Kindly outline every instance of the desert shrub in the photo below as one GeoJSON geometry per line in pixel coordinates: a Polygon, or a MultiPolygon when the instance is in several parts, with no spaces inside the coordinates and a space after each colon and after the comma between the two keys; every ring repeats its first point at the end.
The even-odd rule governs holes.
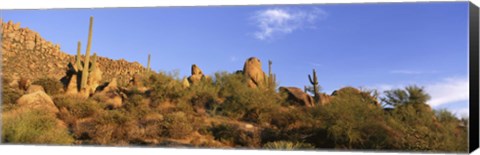
{"type": "Polygon", "coordinates": [[[106,110],[96,116],[96,118],[84,123],[85,124],[79,127],[77,132],[85,134],[88,140],[87,143],[90,144],[113,145],[127,145],[132,142],[136,142],[142,135],[141,131],[138,125],[138,122],[136,118],[130,116],[126,111],[120,110],[106,110]]]}
{"type": "Polygon", "coordinates": [[[124,109],[129,113],[127,114],[133,116],[131,117],[141,118],[145,116],[147,114],[151,112],[152,112],[152,107],[151,109],[149,105],[149,101],[147,98],[140,94],[133,94],[135,95],[130,95],[127,99],[123,101],[123,109],[124,109]]]}
{"type": "Polygon", "coordinates": [[[316,107],[312,110],[312,114],[319,119],[323,120],[324,126],[328,139],[334,143],[336,148],[361,149],[375,149],[384,147],[384,142],[389,136],[383,131],[385,122],[383,112],[381,108],[373,104],[372,105],[374,98],[364,94],[357,89],[346,87],[349,89],[342,89],[336,92],[334,97],[328,105],[316,107]]]}
{"type": "Polygon", "coordinates": [[[70,113],[71,114],[77,118],[84,118],[92,116],[96,113],[103,109],[104,107],[103,105],[91,99],[86,99],[81,97],[69,96],[58,96],[54,98],[54,102],[55,104],[59,109],[63,108],[67,109],[70,113]]]}
{"type": "Polygon", "coordinates": [[[176,112],[165,115],[162,125],[165,130],[165,134],[163,135],[173,138],[184,138],[191,134],[192,133],[194,129],[191,123],[192,123],[185,113],[181,112],[176,112]]]}
{"type": "Polygon", "coordinates": [[[280,97],[275,91],[268,89],[263,89],[249,88],[246,84],[244,75],[239,74],[217,73],[216,76],[216,85],[220,86],[219,95],[220,97],[226,100],[220,105],[221,113],[226,116],[245,121],[256,123],[260,123],[269,122],[271,117],[271,113],[279,108],[282,99],[280,97]]]}
{"type": "Polygon", "coordinates": [[[313,149],[314,147],[313,145],[306,143],[297,142],[281,141],[278,141],[274,142],[270,142],[263,145],[263,148],[268,149],[274,149],[287,150],[304,149],[313,149]]]}
{"type": "Polygon", "coordinates": [[[186,91],[184,98],[185,102],[187,102],[191,104],[196,112],[199,113],[208,112],[211,114],[216,114],[217,107],[221,104],[220,97],[219,99],[218,93],[220,89],[218,86],[207,80],[203,80],[193,85],[191,85],[186,91]]]}
{"type": "Polygon", "coordinates": [[[231,146],[238,147],[243,147],[258,148],[260,145],[260,136],[257,132],[253,131],[253,132],[241,130],[238,126],[230,124],[213,124],[209,130],[212,134],[214,137],[214,139],[231,146]]]}
{"type": "Polygon", "coordinates": [[[150,95],[154,102],[176,101],[177,100],[184,95],[184,89],[181,83],[178,79],[176,79],[174,75],[169,75],[163,72],[159,72],[161,73],[151,75],[147,82],[149,83],[151,88],[150,95]]]}
{"type": "Polygon", "coordinates": [[[49,112],[38,110],[29,110],[25,111],[18,111],[6,114],[7,113],[3,113],[2,122],[2,142],[5,143],[30,144],[70,144],[74,141],[72,137],[65,128],[59,127],[58,120],[54,117],[56,116],[48,113],[49,112]]]}
{"type": "Polygon", "coordinates": [[[38,85],[42,86],[47,94],[52,95],[61,94],[59,93],[63,92],[63,85],[60,80],[56,80],[52,78],[42,78],[38,80],[37,80],[32,83],[34,85],[38,85]]]}
{"type": "Polygon", "coordinates": [[[4,89],[1,94],[2,96],[2,105],[1,103],[2,110],[3,112],[8,111],[12,109],[16,102],[22,95],[22,93],[16,90],[12,89],[4,89]]]}

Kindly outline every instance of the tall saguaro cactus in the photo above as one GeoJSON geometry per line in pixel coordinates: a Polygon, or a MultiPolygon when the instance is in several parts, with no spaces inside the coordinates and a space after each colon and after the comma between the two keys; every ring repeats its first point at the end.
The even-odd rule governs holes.
{"type": "Polygon", "coordinates": [[[88,72],[90,56],[91,44],[92,35],[93,27],[93,17],[90,17],[89,31],[88,38],[86,53],[85,57],[84,66],[84,70],[82,72],[81,86],[81,90],[84,90],[86,88],[88,76],[88,72]]]}
{"type": "Polygon", "coordinates": [[[268,72],[268,77],[266,79],[266,85],[269,87],[267,88],[274,89],[275,86],[276,76],[275,74],[272,74],[272,70],[271,65],[272,67],[272,62],[270,59],[268,62],[269,68],[268,66],[269,71],[268,72]]]}
{"type": "Polygon", "coordinates": [[[271,76],[272,75],[271,70],[272,61],[270,60],[268,61],[269,67],[269,76],[271,76]]]}
{"type": "Polygon", "coordinates": [[[77,71],[80,70],[84,69],[83,68],[81,64],[81,43],[82,42],[78,41],[77,48],[77,53],[75,65],[77,69],[77,71]]]}
{"type": "Polygon", "coordinates": [[[146,76],[147,78],[150,76],[150,72],[151,68],[150,70],[150,64],[151,56],[152,55],[148,54],[148,58],[147,67],[146,76]]]}
{"type": "Polygon", "coordinates": [[[308,76],[310,82],[313,86],[314,99],[316,104],[319,104],[320,96],[319,88],[318,83],[317,77],[315,69],[313,69],[313,79],[311,75],[308,75],[308,76]]]}

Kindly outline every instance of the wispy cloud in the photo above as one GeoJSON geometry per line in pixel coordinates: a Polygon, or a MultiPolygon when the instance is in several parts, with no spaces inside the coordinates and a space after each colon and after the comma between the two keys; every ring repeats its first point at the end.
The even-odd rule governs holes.
{"type": "MultiPolygon", "coordinates": [[[[467,102],[469,99],[469,82],[468,78],[464,77],[452,77],[450,78],[446,78],[439,81],[434,82],[425,84],[416,84],[420,86],[424,86],[426,92],[431,96],[431,100],[428,101],[428,104],[433,107],[437,107],[441,105],[457,102],[463,102],[463,101],[467,102]]],[[[366,87],[372,89],[376,89],[380,92],[383,92],[387,90],[402,88],[401,89],[410,84],[380,84],[378,85],[366,87]]]]}
{"type": "Polygon", "coordinates": [[[282,8],[272,8],[256,12],[252,19],[253,19],[255,23],[258,28],[258,31],[254,32],[254,37],[260,40],[268,40],[273,39],[278,36],[288,34],[293,32],[304,27],[312,27],[316,20],[321,20],[326,18],[326,12],[322,10],[317,8],[310,10],[297,10],[282,8]]]}
{"type": "Polygon", "coordinates": [[[439,82],[431,84],[426,86],[426,91],[430,94],[432,98],[429,103],[433,107],[449,103],[461,101],[468,101],[469,97],[469,83],[468,78],[448,78],[439,82]]]}
{"type": "Polygon", "coordinates": [[[469,108],[467,107],[463,108],[451,109],[448,110],[450,111],[456,116],[459,118],[465,118],[469,117],[469,108]]]}
{"type": "Polygon", "coordinates": [[[237,57],[233,56],[231,56],[230,59],[231,62],[233,62],[237,61],[237,57]]]}
{"type": "Polygon", "coordinates": [[[399,74],[414,75],[424,74],[428,74],[439,73],[436,71],[425,71],[409,70],[393,70],[388,73],[393,74],[399,74]]]}
{"type": "Polygon", "coordinates": [[[323,65],[318,63],[314,63],[312,62],[308,64],[314,67],[322,67],[323,65]]]}

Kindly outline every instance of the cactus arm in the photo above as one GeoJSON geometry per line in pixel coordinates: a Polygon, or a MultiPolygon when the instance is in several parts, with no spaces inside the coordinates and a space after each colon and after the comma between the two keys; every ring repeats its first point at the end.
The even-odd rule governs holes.
{"type": "Polygon", "coordinates": [[[77,48],[77,52],[76,61],[75,66],[76,64],[77,71],[82,70],[83,68],[81,64],[81,43],[82,42],[78,41],[77,48]]]}

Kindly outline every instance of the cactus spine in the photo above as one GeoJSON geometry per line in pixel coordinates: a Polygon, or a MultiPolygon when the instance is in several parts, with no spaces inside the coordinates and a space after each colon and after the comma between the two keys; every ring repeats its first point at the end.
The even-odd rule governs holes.
{"type": "Polygon", "coordinates": [[[314,68],[313,71],[313,79],[311,75],[308,75],[309,80],[310,82],[313,86],[314,99],[316,104],[319,104],[320,96],[318,82],[316,72],[314,68]]]}
{"type": "Polygon", "coordinates": [[[88,76],[89,61],[90,57],[91,43],[92,35],[93,21],[93,17],[90,17],[89,31],[88,38],[86,53],[85,57],[84,66],[84,70],[82,72],[81,87],[80,85],[81,90],[87,89],[86,88],[88,76]]]}

